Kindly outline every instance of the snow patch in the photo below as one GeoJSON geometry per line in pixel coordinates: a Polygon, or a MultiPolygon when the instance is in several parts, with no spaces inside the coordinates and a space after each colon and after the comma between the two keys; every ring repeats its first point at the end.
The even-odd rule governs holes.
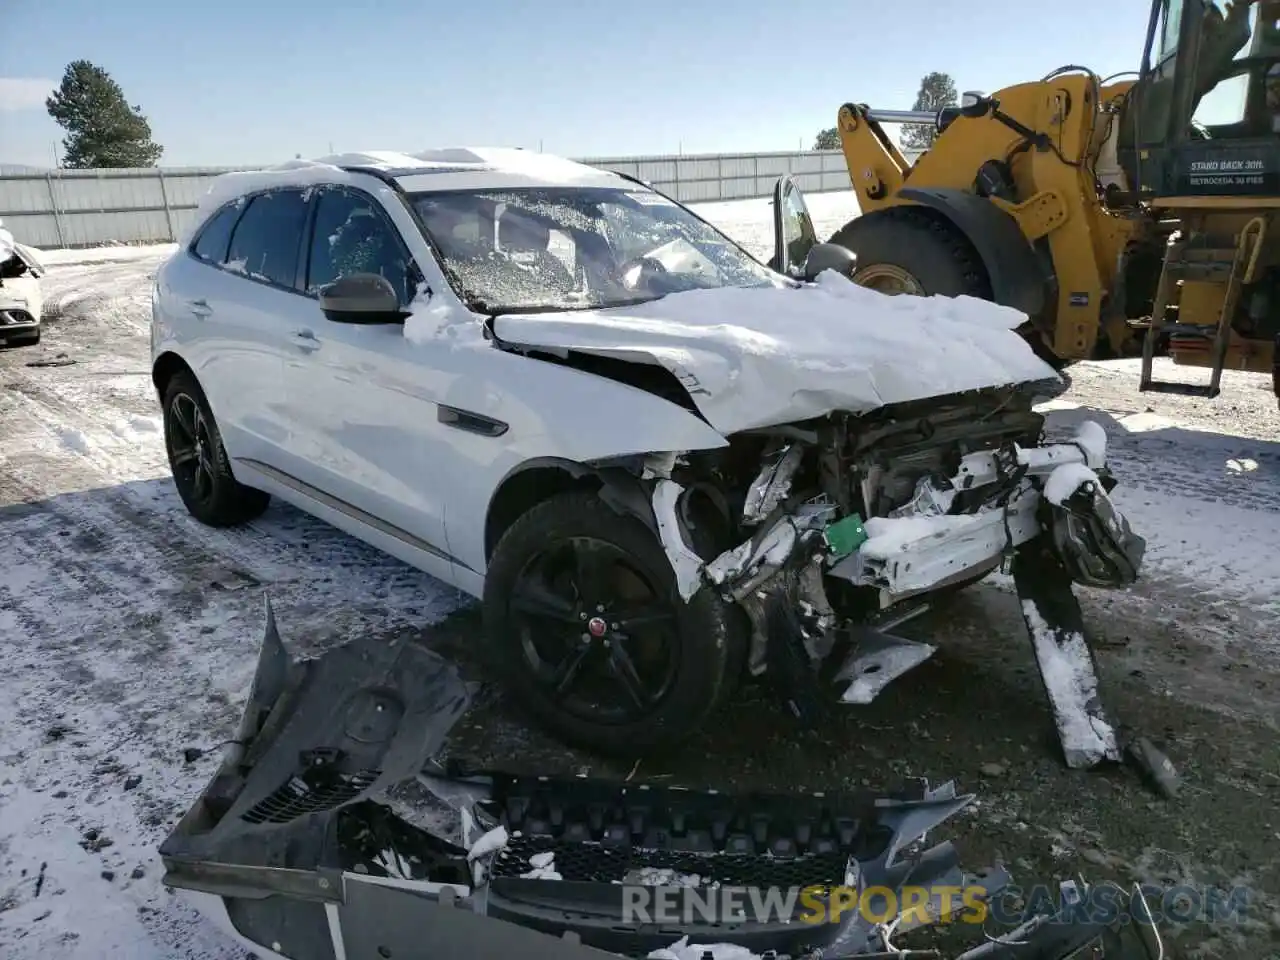
{"type": "Polygon", "coordinates": [[[1100,482],[1095,472],[1081,463],[1066,463],[1059,466],[1050,473],[1044,484],[1044,496],[1050,503],[1061,505],[1085,485],[1092,484],[1095,489],[1100,489],[1100,482]]]}
{"type": "Polygon", "coordinates": [[[687,935],[669,947],[655,950],[648,955],[648,960],[713,960],[761,960],[759,955],[740,945],[722,943],[710,944],[690,944],[687,935]]]}
{"type": "Polygon", "coordinates": [[[468,852],[468,860],[473,861],[506,848],[509,838],[506,828],[500,825],[490,830],[477,839],[468,852]]]}
{"type": "Polygon", "coordinates": [[[413,879],[412,867],[408,859],[397,851],[389,848],[380,852],[378,856],[374,858],[373,862],[387,871],[390,876],[397,879],[408,880],[413,879]]]}
{"type": "Polygon", "coordinates": [[[1139,433],[1178,428],[1181,424],[1177,421],[1158,415],[1150,413],[1138,413],[1123,417],[1118,420],[1119,424],[1129,433],[1139,433]]]}
{"type": "Polygon", "coordinates": [[[159,418],[131,415],[114,421],[109,427],[110,431],[118,437],[129,442],[147,441],[153,439],[161,430],[159,418]]]}
{"type": "Polygon", "coordinates": [[[410,315],[406,318],[403,329],[404,339],[417,344],[423,344],[456,338],[464,324],[474,325],[476,321],[470,314],[459,310],[449,301],[442,297],[431,297],[423,287],[410,304],[410,315]]]}
{"type": "Polygon", "coordinates": [[[1081,424],[1076,433],[1075,442],[1084,453],[1088,467],[1095,469],[1102,467],[1106,461],[1108,437],[1104,429],[1096,421],[1088,420],[1081,424]]]}
{"type": "Polygon", "coordinates": [[[669,868],[643,867],[628,872],[622,881],[622,884],[642,886],[672,886],[688,888],[706,887],[715,889],[720,884],[710,881],[698,874],[685,873],[669,868]]]}
{"type": "Polygon", "coordinates": [[[177,243],[120,245],[71,249],[66,248],[46,249],[27,248],[36,253],[44,266],[55,266],[92,265],[102,263],[128,261],[168,256],[177,250],[177,243]]]}
{"type": "MultiPolygon", "coordinates": [[[[1280,617],[1280,511],[1262,511],[1221,503],[1208,503],[1201,498],[1133,488],[1122,484],[1111,492],[1111,499],[1135,529],[1149,532],[1143,564],[1148,582],[1168,573],[1211,588],[1219,595],[1280,617]]],[[[1268,657],[1280,654],[1280,644],[1273,634],[1255,638],[1268,657]]]]}
{"type": "Polygon", "coordinates": [[[529,863],[533,869],[521,874],[522,878],[528,879],[561,880],[563,876],[555,869],[554,852],[539,852],[529,857],[529,863]]]}
{"type": "Polygon", "coordinates": [[[79,454],[88,454],[91,450],[91,444],[87,434],[80,430],[71,428],[62,428],[58,430],[60,444],[63,448],[79,454]]]}

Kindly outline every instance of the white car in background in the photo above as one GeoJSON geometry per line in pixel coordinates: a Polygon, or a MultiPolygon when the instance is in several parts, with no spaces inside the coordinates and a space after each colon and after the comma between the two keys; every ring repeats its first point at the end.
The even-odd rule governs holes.
{"type": "Polygon", "coordinates": [[[16,241],[11,233],[0,220],[0,342],[13,346],[38,343],[41,335],[43,299],[40,281],[45,269],[35,250],[16,241]]]}
{"type": "Polygon", "coordinates": [[[202,203],[193,230],[155,277],[152,365],[176,487],[191,514],[209,525],[241,524],[261,514],[273,494],[483,601],[486,653],[513,696],[562,739],[600,751],[634,755],[693,733],[745,674],[769,673],[802,716],[829,690],[860,704],[934,650],[873,628],[904,619],[941,591],[977,581],[1011,558],[1070,763],[1079,767],[1117,754],[1096,699],[1088,651],[1075,647],[1071,581],[1114,587],[1135,579],[1143,545],[1109,503],[1103,431],[1093,424],[1071,443],[1043,444],[1033,387],[1058,378],[1015,331],[1024,315],[974,299],[890,297],[851,283],[852,254],[816,241],[801,193],[784,177],[775,192],[775,273],[686,207],[632,178],[521,150],[450,149],[421,154],[355,154],[220,177],[202,203]]]}

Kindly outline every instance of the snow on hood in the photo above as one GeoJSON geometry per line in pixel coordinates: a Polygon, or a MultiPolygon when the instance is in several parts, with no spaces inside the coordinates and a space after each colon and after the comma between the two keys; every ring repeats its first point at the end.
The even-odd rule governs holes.
{"type": "Polygon", "coordinates": [[[825,271],[814,283],[795,288],[725,288],[684,292],[636,306],[584,311],[498,316],[493,325],[497,337],[514,345],[568,349],[665,366],[684,383],[701,414],[722,434],[811,418],[837,411],[863,413],[888,405],[983,388],[1060,379],[1015,330],[1027,317],[1019,311],[974,298],[891,296],[859,286],[835,271],[825,271]]]}

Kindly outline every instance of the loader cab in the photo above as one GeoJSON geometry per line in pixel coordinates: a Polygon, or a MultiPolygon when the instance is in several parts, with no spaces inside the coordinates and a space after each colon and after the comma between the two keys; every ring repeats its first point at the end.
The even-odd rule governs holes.
{"type": "Polygon", "coordinates": [[[1235,0],[1234,9],[1223,0],[1153,0],[1140,79],[1131,90],[1120,118],[1119,156],[1139,201],[1164,197],[1260,197],[1280,194],[1280,0],[1235,0]]]}

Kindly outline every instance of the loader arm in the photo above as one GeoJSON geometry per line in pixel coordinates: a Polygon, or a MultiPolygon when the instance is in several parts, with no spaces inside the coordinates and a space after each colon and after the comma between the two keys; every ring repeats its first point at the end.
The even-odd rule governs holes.
{"type": "Polygon", "coordinates": [[[1095,356],[1100,340],[1115,351],[1129,335],[1111,292],[1138,221],[1111,214],[1103,204],[1095,161],[1115,124],[1112,115],[1097,107],[1118,92],[1084,69],[1068,66],[1038,81],[1009,86],[990,95],[967,93],[961,104],[936,111],[888,111],[846,103],[837,124],[861,215],[834,234],[831,241],[851,249],[860,261],[854,280],[887,293],[964,295],[993,300],[1028,314],[1024,334],[1040,354],[1056,364],[1095,356]],[[909,165],[883,128],[893,124],[930,124],[938,131],[933,143],[909,165]]]}
{"type": "MultiPolygon", "coordinates": [[[[865,214],[889,205],[904,183],[912,166],[885,131],[878,116],[864,104],[845,103],[840,109],[837,124],[842,150],[861,213],[865,214]]],[[[933,122],[932,115],[921,113],[926,122],[933,122]]]]}

